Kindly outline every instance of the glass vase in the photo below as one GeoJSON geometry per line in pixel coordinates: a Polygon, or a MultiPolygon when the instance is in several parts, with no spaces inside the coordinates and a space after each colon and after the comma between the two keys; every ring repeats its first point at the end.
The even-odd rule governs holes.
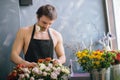
{"type": "Polygon", "coordinates": [[[120,64],[116,64],[118,65],[113,65],[111,68],[111,80],[120,80],[120,64]]]}
{"type": "Polygon", "coordinates": [[[92,70],[90,73],[90,77],[91,79],[89,80],[110,80],[110,68],[106,69],[104,68],[99,71],[96,69],[92,70]]]}

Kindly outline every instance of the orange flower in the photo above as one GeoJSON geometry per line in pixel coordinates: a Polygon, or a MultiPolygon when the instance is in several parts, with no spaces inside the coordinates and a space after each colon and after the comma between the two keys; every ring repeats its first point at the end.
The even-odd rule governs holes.
{"type": "Polygon", "coordinates": [[[44,61],[49,61],[53,60],[49,57],[44,59],[46,60],[44,61]]]}
{"type": "Polygon", "coordinates": [[[15,70],[13,73],[12,71],[12,76],[16,77],[17,76],[17,72],[15,70]]]}
{"type": "Polygon", "coordinates": [[[120,62],[120,53],[117,53],[116,60],[120,62]]]}
{"type": "Polygon", "coordinates": [[[19,69],[20,68],[24,68],[26,66],[23,64],[18,64],[16,68],[19,69]]]}
{"type": "Polygon", "coordinates": [[[38,59],[38,61],[39,63],[48,62],[52,60],[49,56],[48,58],[42,59],[38,59]]]}
{"type": "Polygon", "coordinates": [[[40,63],[42,63],[46,60],[42,59],[38,59],[39,64],[40,63]]]}
{"type": "Polygon", "coordinates": [[[15,71],[12,72],[8,75],[7,80],[15,80],[16,76],[17,76],[17,72],[15,71]]]}

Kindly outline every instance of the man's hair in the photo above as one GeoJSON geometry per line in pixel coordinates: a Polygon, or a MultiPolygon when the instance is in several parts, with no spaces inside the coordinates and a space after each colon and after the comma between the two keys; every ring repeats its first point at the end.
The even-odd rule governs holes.
{"type": "Polygon", "coordinates": [[[38,18],[42,17],[43,15],[47,17],[51,20],[53,20],[57,18],[57,13],[55,7],[49,4],[48,4],[41,6],[37,11],[36,13],[38,18]]]}

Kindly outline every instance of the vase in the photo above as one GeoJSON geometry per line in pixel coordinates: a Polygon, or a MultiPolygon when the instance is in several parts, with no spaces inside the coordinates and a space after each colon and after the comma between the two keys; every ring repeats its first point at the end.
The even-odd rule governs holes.
{"type": "Polygon", "coordinates": [[[92,70],[90,73],[90,80],[110,80],[110,68],[106,69],[104,68],[99,71],[96,69],[92,70]]]}
{"type": "Polygon", "coordinates": [[[116,64],[118,65],[113,65],[111,68],[111,80],[120,80],[120,64],[116,64]]]}

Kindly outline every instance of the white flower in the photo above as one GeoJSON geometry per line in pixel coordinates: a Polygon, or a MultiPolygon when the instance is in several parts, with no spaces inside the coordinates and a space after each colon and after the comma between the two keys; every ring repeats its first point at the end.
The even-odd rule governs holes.
{"type": "Polygon", "coordinates": [[[40,80],[45,80],[43,79],[37,79],[40,80]]]}
{"type": "Polygon", "coordinates": [[[57,71],[59,71],[60,73],[61,69],[60,67],[59,67],[57,67],[57,71]]]}
{"type": "Polygon", "coordinates": [[[46,68],[46,65],[42,63],[39,64],[40,68],[38,69],[42,70],[46,68]]]}
{"type": "Polygon", "coordinates": [[[27,68],[21,68],[21,70],[25,73],[30,73],[29,69],[27,68]]]}
{"type": "Polygon", "coordinates": [[[47,72],[43,72],[43,76],[47,76],[47,72]]]}
{"type": "Polygon", "coordinates": [[[42,74],[42,72],[43,71],[39,70],[39,74],[42,74]]]}
{"type": "Polygon", "coordinates": [[[41,73],[40,72],[38,68],[36,67],[35,66],[32,70],[32,72],[36,73],[37,74],[41,73]]]}
{"type": "Polygon", "coordinates": [[[39,32],[41,28],[37,25],[36,26],[36,32],[39,32]]]}
{"type": "Polygon", "coordinates": [[[69,74],[70,73],[68,69],[66,67],[62,67],[61,71],[64,73],[69,74]]]}
{"type": "Polygon", "coordinates": [[[61,73],[58,71],[54,71],[55,74],[58,75],[61,73]]]}
{"type": "Polygon", "coordinates": [[[18,78],[18,80],[23,80],[20,78],[18,78]]]}
{"type": "Polygon", "coordinates": [[[35,78],[33,77],[31,77],[30,80],[35,80],[35,78]]]}
{"type": "Polygon", "coordinates": [[[50,76],[51,76],[52,79],[57,79],[57,73],[56,75],[53,71],[50,76]]]}
{"type": "Polygon", "coordinates": [[[68,74],[71,72],[67,69],[65,69],[65,73],[68,74]]]}
{"type": "Polygon", "coordinates": [[[19,79],[23,79],[25,76],[24,74],[19,74],[19,79]]]}
{"type": "Polygon", "coordinates": [[[28,73],[25,73],[25,77],[29,78],[30,77],[28,73]]]}
{"type": "Polygon", "coordinates": [[[45,70],[47,71],[51,71],[51,68],[47,67],[46,68],[45,70]]]}
{"type": "Polygon", "coordinates": [[[57,71],[57,68],[55,67],[51,68],[54,70],[52,71],[57,71]]]}
{"type": "Polygon", "coordinates": [[[59,65],[61,68],[63,66],[60,62],[59,65]]]}
{"type": "Polygon", "coordinates": [[[68,77],[65,75],[64,74],[61,78],[64,80],[68,80],[68,77]]]}
{"type": "Polygon", "coordinates": [[[51,68],[53,67],[53,64],[52,63],[48,63],[48,67],[51,68]]]}

